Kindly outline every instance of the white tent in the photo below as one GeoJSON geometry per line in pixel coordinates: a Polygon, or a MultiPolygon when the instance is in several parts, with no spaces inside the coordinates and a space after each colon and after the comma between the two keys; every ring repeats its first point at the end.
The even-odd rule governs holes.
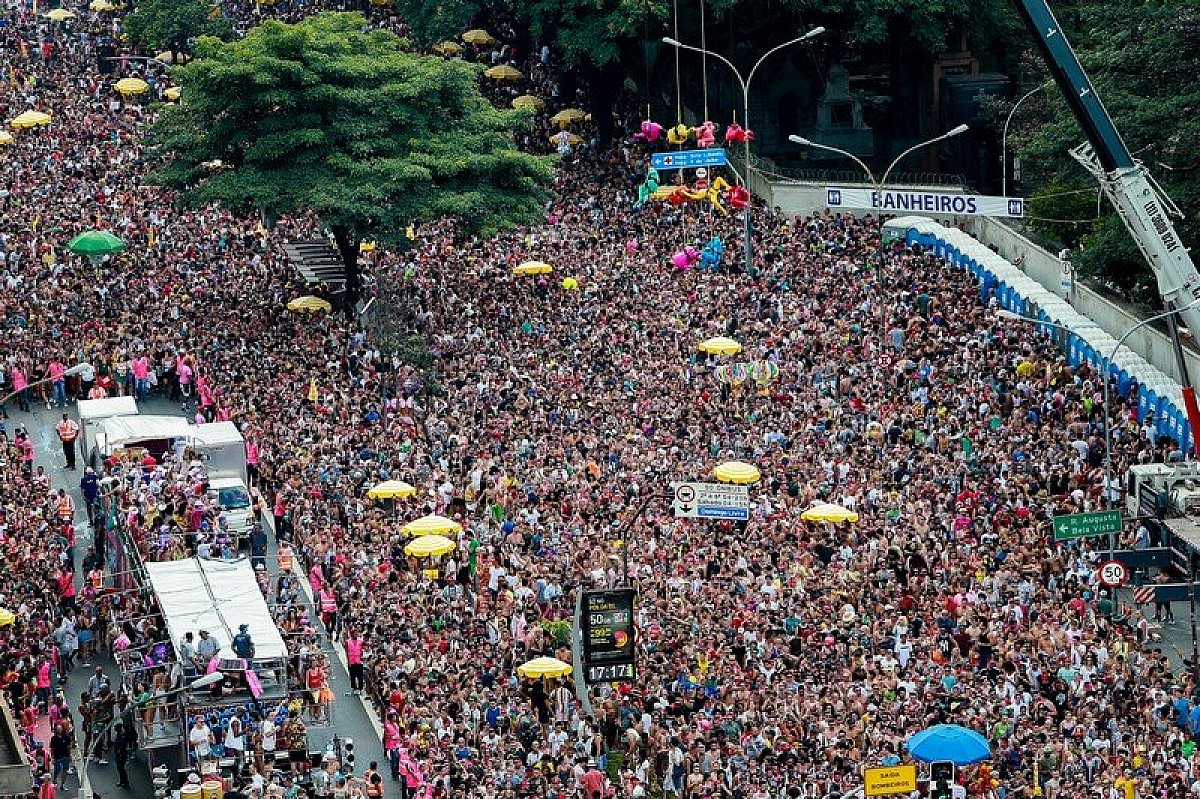
{"type": "Polygon", "coordinates": [[[189,424],[188,420],[181,417],[145,415],[114,417],[102,421],[97,436],[97,445],[105,454],[109,454],[123,445],[140,441],[171,439],[189,436],[193,426],[189,424]]]}
{"type": "Polygon", "coordinates": [[[191,558],[185,560],[162,562],[146,562],[145,567],[177,652],[179,643],[188,631],[198,636],[200,630],[206,630],[221,646],[220,658],[235,659],[230,644],[240,624],[247,624],[254,644],[256,661],[287,658],[287,648],[262,595],[248,559],[229,561],[191,558]]]}

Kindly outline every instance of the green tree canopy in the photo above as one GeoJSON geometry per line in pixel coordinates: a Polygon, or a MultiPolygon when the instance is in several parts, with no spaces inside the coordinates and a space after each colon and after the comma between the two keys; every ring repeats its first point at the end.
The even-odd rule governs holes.
{"type": "MultiPolygon", "coordinates": [[[[451,3],[444,0],[397,0],[397,5],[419,44],[428,45],[445,38],[457,38],[475,19],[513,15],[535,43],[547,43],[558,50],[568,68],[586,65],[603,67],[637,51],[633,46],[644,34],[656,40],[666,31],[675,7],[666,0],[469,0],[451,3]]],[[[731,17],[737,28],[764,36],[763,49],[779,43],[780,31],[803,25],[830,24],[842,32],[848,44],[865,49],[885,44],[899,31],[930,53],[946,48],[949,32],[960,27],[991,36],[1000,28],[1005,7],[1002,0],[783,0],[708,0],[703,6],[709,22],[715,28],[722,19],[731,17]]],[[[679,3],[680,17],[691,24],[699,9],[679,3]]]]}
{"type": "MultiPolygon", "coordinates": [[[[1175,223],[1185,242],[1195,242],[1200,235],[1194,212],[1200,203],[1200,151],[1194,145],[1200,138],[1200,87],[1194,78],[1200,71],[1200,6],[1179,1],[1139,4],[1096,2],[1077,3],[1071,15],[1078,28],[1069,31],[1075,49],[1131,151],[1161,183],[1187,216],[1175,223]]],[[[1107,200],[1096,218],[1096,181],[1067,154],[1085,138],[1055,87],[1049,87],[1021,107],[1009,139],[1023,158],[1026,186],[1036,186],[1034,212],[1048,218],[1095,218],[1093,222],[1060,224],[1046,220],[1034,220],[1040,232],[1081,251],[1075,261],[1086,272],[1098,274],[1128,290],[1139,288],[1157,295],[1150,272],[1107,200]],[[1071,201],[1067,191],[1080,191],[1079,199],[1071,201]]],[[[1032,77],[1029,89],[1048,74],[1044,70],[1032,77]]]]}
{"type": "Polygon", "coordinates": [[[189,53],[192,49],[192,41],[204,34],[227,38],[231,32],[228,21],[219,16],[214,19],[211,15],[211,6],[204,0],[138,0],[135,9],[123,19],[123,28],[133,42],[147,49],[169,49],[176,53],[189,53]]]}
{"type": "Polygon", "coordinates": [[[401,40],[389,31],[368,29],[361,14],[323,12],[291,25],[270,20],[232,43],[202,38],[196,60],[172,73],[182,87],[183,103],[165,110],[150,139],[166,158],[156,177],[162,184],[182,190],[185,200],[274,216],[312,210],[332,232],[348,271],[352,299],[358,291],[357,246],[364,235],[395,242],[411,222],[456,216],[467,231],[483,234],[540,218],[553,171],[549,159],[519,152],[511,131],[523,118],[519,113],[494,109],[480,93],[477,73],[472,65],[404,52],[401,40]]]}

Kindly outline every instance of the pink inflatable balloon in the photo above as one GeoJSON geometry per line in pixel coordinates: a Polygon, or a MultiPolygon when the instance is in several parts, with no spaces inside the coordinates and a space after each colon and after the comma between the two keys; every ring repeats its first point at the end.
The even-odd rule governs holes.
{"type": "Polygon", "coordinates": [[[691,265],[688,255],[686,251],[677,251],[671,258],[672,263],[679,269],[688,269],[691,265]]]}

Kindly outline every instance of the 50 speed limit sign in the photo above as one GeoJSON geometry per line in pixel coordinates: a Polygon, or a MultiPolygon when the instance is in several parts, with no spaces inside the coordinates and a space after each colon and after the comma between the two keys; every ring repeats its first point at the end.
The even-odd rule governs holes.
{"type": "Polygon", "coordinates": [[[1100,565],[1098,572],[1098,578],[1100,583],[1104,586],[1110,588],[1119,588],[1127,582],[1129,577],[1129,573],[1127,567],[1121,562],[1114,560],[1110,560],[1100,565]]]}

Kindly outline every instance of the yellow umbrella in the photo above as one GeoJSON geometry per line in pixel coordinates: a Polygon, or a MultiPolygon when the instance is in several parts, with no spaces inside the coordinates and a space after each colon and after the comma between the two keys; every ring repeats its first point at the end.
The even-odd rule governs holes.
{"type": "Polygon", "coordinates": [[[372,487],[367,493],[367,497],[373,499],[401,499],[415,496],[417,492],[415,487],[405,482],[397,480],[388,480],[372,487]]]}
{"type": "Polygon", "coordinates": [[[581,110],[573,108],[569,108],[558,111],[555,115],[551,117],[551,121],[563,125],[572,123],[584,120],[587,115],[581,110]]]}
{"type": "Polygon", "coordinates": [[[173,86],[165,90],[164,97],[168,100],[174,102],[179,100],[181,96],[181,87],[173,86]]]}
{"type": "Polygon", "coordinates": [[[563,289],[570,290],[578,289],[579,284],[576,278],[568,276],[562,280],[561,285],[563,289]]]}
{"type": "Polygon", "coordinates": [[[359,249],[359,253],[370,253],[376,251],[378,245],[374,242],[368,241],[360,242],[359,249]]]}
{"type": "Polygon", "coordinates": [[[30,110],[23,113],[10,121],[10,125],[15,128],[30,128],[49,124],[52,116],[48,113],[30,110]]]}
{"type": "Polygon", "coordinates": [[[406,524],[402,527],[402,531],[413,536],[439,536],[450,533],[456,533],[462,531],[462,527],[457,521],[435,514],[429,514],[406,524]]]}
{"type": "Polygon", "coordinates": [[[140,78],[128,77],[117,81],[114,85],[115,90],[122,95],[137,95],[145,93],[149,88],[149,84],[140,78]]]}
{"type": "Polygon", "coordinates": [[[455,542],[441,535],[429,535],[415,539],[405,546],[405,553],[414,557],[427,557],[444,555],[457,548],[455,542]]]}
{"type": "Polygon", "coordinates": [[[817,505],[804,511],[801,515],[802,519],[806,521],[829,522],[849,522],[853,523],[859,521],[859,514],[853,511],[838,505],[825,503],[817,505]]]}
{"type": "Polygon", "coordinates": [[[545,102],[541,98],[531,95],[522,95],[513,99],[511,103],[512,107],[519,110],[540,111],[545,107],[545,102]]]}
{"type": "Polygon", "coordinates": [[[515,275],[533,275],[548,274],[553,272],[553,267],[545,262],[537,261],[527,261],[513,268],[512,273],[515,275]]]}
{"type": "Polygon", "coordinates": [[[498,80],[518,80],[523,77],[522,73],[513,67],[508,65],[500,65],[487,69],[484,73],[485,77],[498,80]]]}
{"type": "Polygon", "coordinates": [[[444,41],[430,48],[435,52],[444,55],[455,55],[461,53],[463,48],[455,42],[451,41],[444,41]]]}
{"type": "Polygon", "coordinates": [[[7,145],[13,142],[14,138],[11,134],[5,131],[0,131],[0,145],[7,145]]]}
{"type": "Polygon", "coordinates": [[[470,29],[461,36],[464,42],[475,45],[486,45],[496,42],[496,39],[490,35],[487,31],[480,29],[470,29]]]}
{"type": "Polygon", "coordinates": [[[517,671],[520,676],[527,678],[551,678],[566,677],[574,671],[572,666],[556,658],[543,656],[536,658],[518,666],[517,671]]]}
{"type": "Polygon", "coordinates": [[[738,461],[729,461],[716,466],[713,471],[713,475],[719,482],[747,485],[756,483],[762,478],[759,469],[753,465],[738,461]]]}
{"type": "Polygon", "coordinates": [[[332,307],[329,302],[321,298],[309,295],[299,297],[288,302],[287,307],[288,310],[298,312],[318,312],[316,311],[328,312],[332,311],[332,307]]]}
{"type": "Polygon", "coordinates": [[[709,354],[735,354],[742,351],[743,347],[739,342],[727,337],[720,336],[708,339],[702,342],[698,345],[698,349],[702,352],[709,354]]]}
{"type": "Polygon", "coordinates": [[[74,18],[76,15],[72,12],[68,10],[60,8],[56,8],[44,14],[43,16],[56,22],[62,22],[66,20],[74,18]]]}
{"type": "Polygon", "coordinates": [[[114,10],[115,6],[107,0],[92,0],[89,6],[90,9],[97,12],[106,12],[114,10]]]}
{"type": "MultiPolygon", "coordinates": [[[[572,145],[577,145],[583,142],[581,137],[571,132],[567,137],[568,142],[572,145]]],[[[554,144],[558,143],[560,134],[554,134],[549,137],[549,141],[554,144]]]]}
{"type": "Polygon", "coordinates": [[[5,627],[14,624],[16,617],[15,613],[5,608],[0,610],[0,627],[5,627]]]}

